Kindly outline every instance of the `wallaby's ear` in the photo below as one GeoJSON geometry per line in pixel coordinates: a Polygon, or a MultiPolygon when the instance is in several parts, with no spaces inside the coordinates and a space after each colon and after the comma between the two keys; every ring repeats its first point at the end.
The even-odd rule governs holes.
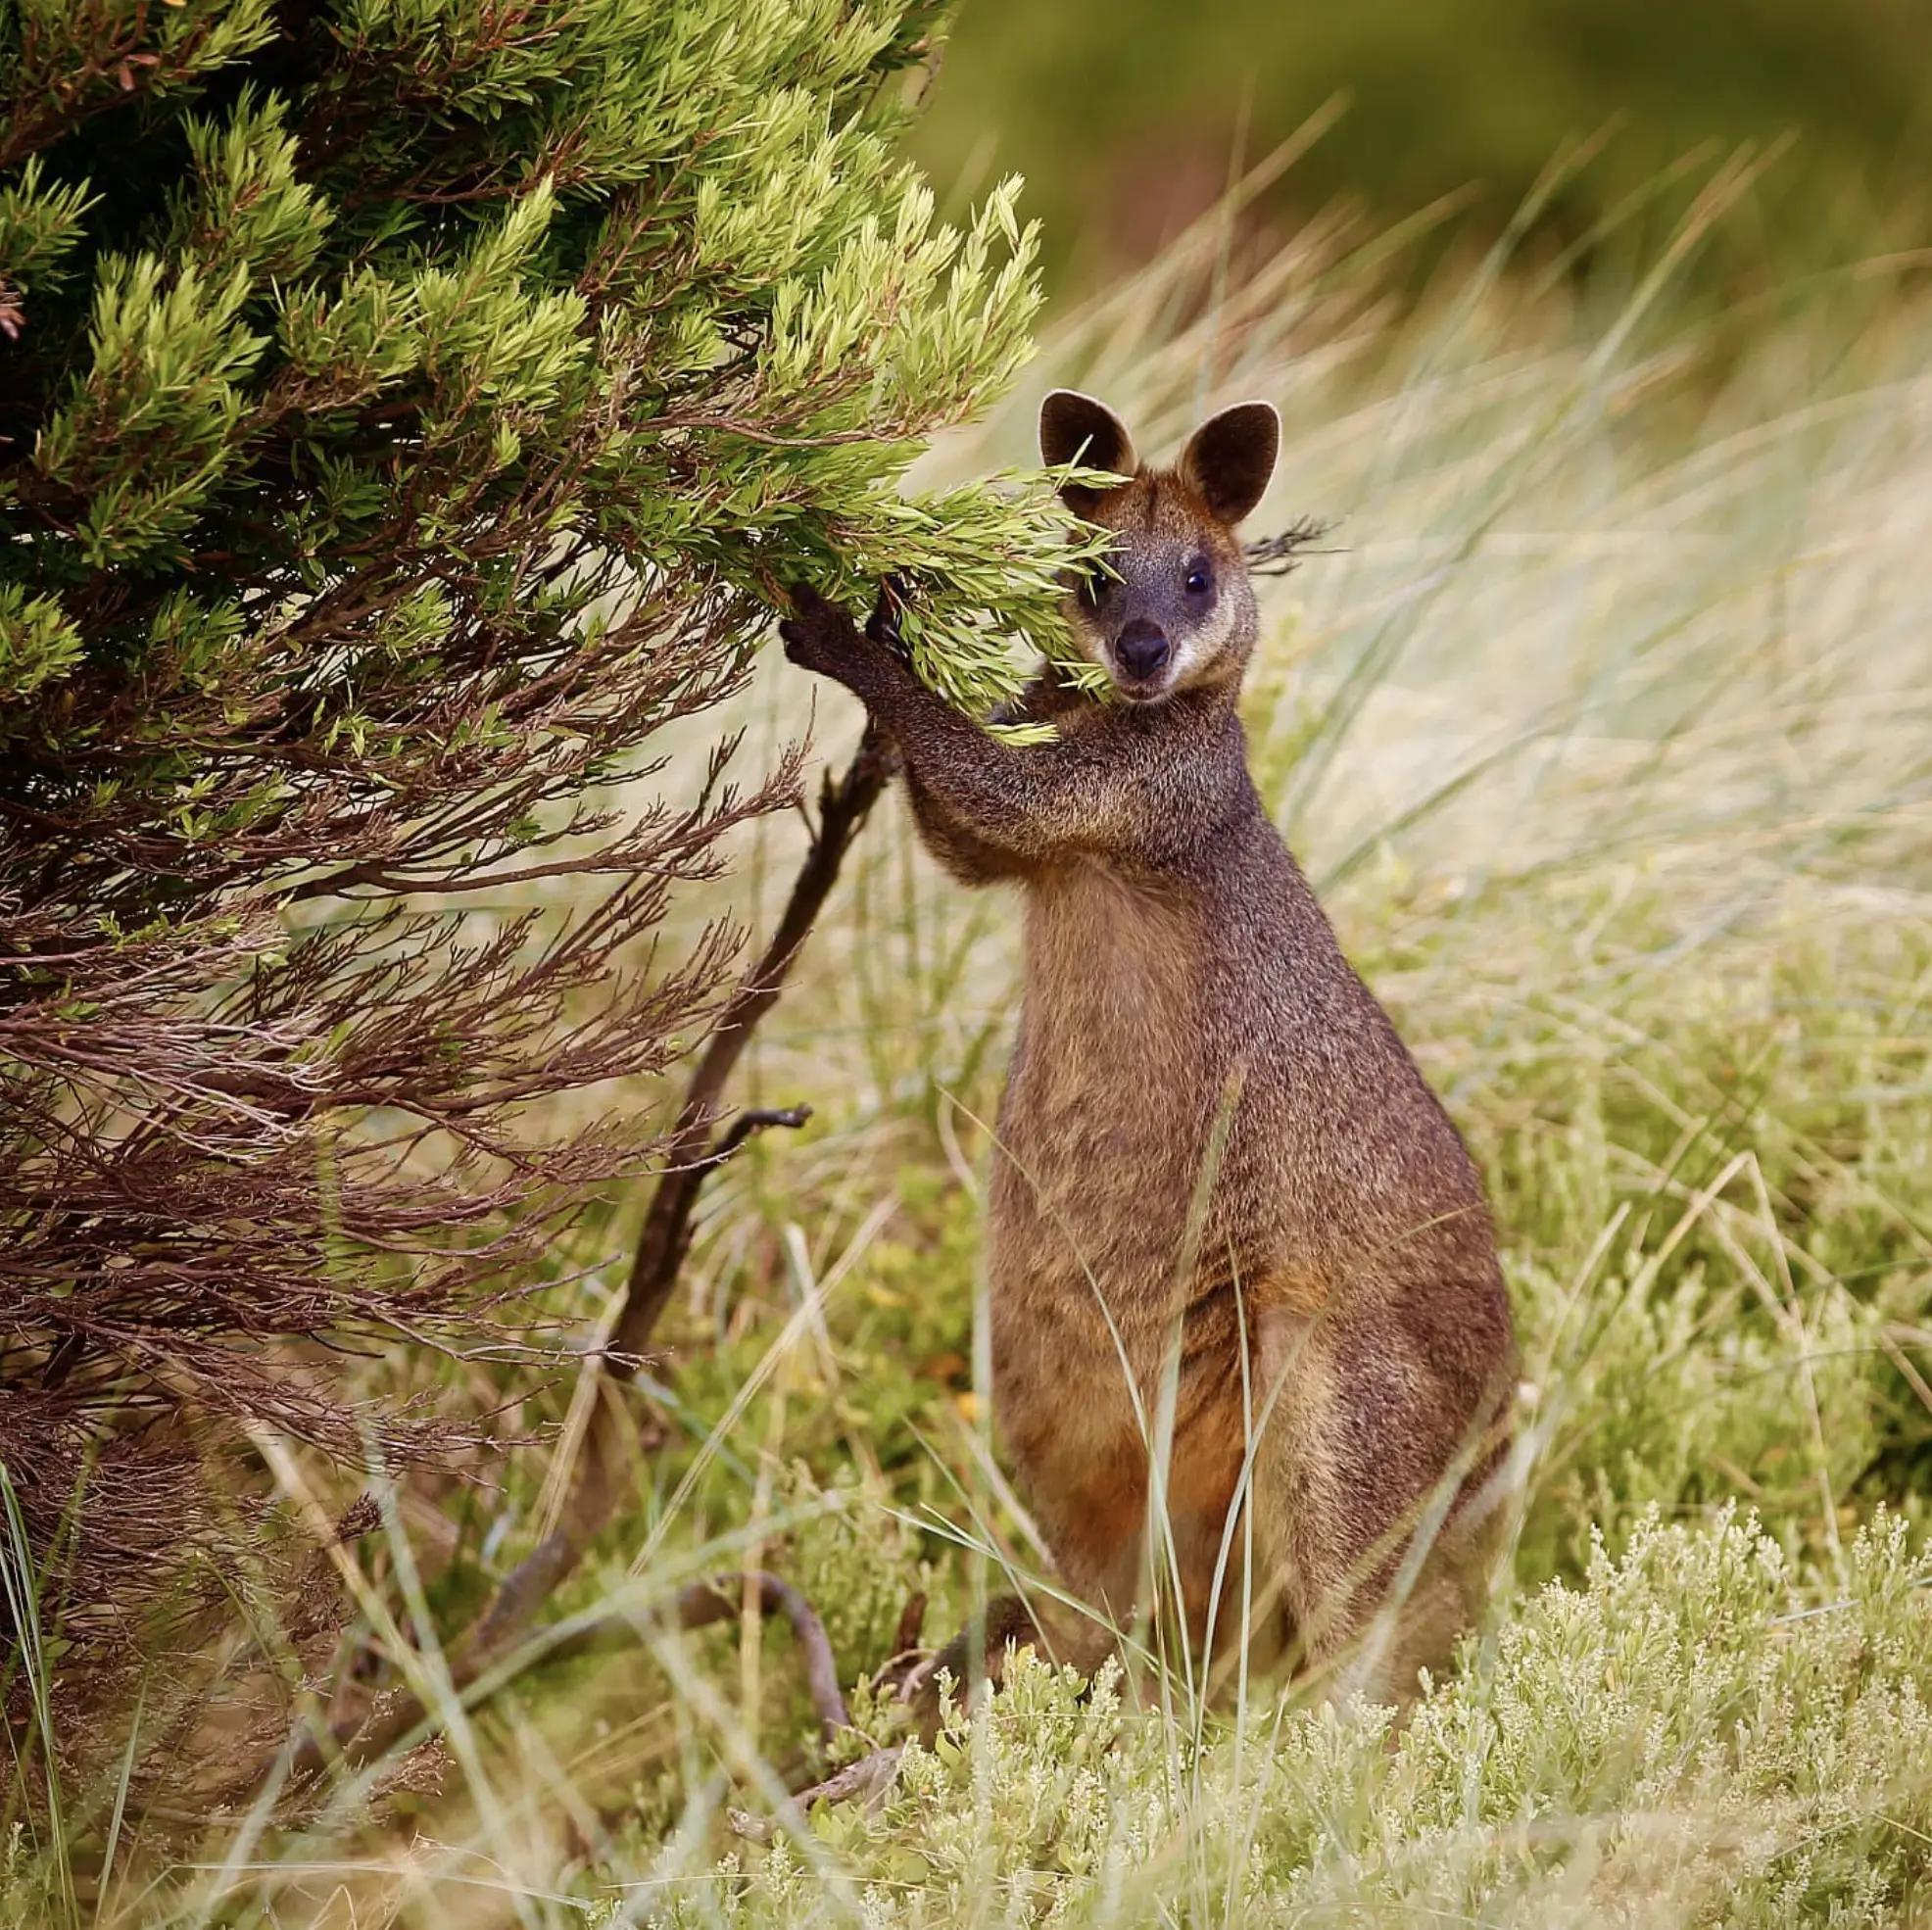
{"type": "MultiPolygon", "coordinates": [[[[1129,432],[1112,410],[1093,397],[1064,388],[1047,394],[1040,407],[1038,433],[1041,461],[1050,468],[1073,464],[1126,476],[1134,474],[1138,461],[1129,432]]],[[[1083,514],[1098,501],[1100,492],[1076,485],[1063,489],[1062,498],[1076,514],[1083,514]]]]}
{"type": "Polygon", "coordinates": [[[1280,417],[1272,403],[1257,401],[1235,405],[1216,414],[1197,429],[1183,452],[1179,470],[1220,520],[1232,526],[1242,521],[1260,502],[1276,466],[1280,441],[1280,417]]]}

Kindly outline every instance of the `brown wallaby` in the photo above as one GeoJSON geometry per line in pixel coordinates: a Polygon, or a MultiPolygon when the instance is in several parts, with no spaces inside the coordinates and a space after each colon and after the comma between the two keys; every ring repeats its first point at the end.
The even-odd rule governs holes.
{"type": "MultiPolygon", "coordinates": [[[[966,883],[1017,882],[1025,893],[1025,1000],[993,1155],[988,1233],[994,1416],[1068,1589],[1093,1613],[1004,1601],[989,1615],[984,1668],[996,1678],[1007,1642],[1030,1642],[1089,1670],[1156,1589],[1178,1593],[1191,1642],[1349,1661],[1351,1687],[1400,1699],[1468,1623],[1482,1586],[1514,1358],[1510,1316],[1480,1182],[1464,1145],[1381,1009],[1355,973],[1251,784],[1236,700],[1259,619],[1235,528],[1259,502],[1278,458],[1280,418],[1265,402],[1231,408],[1199,427],[1172,471],[1139,466],[1126,428],[1100,402],[1060,390],[1040,410],[1042,459],[1127,477],[1108,489],[1067,488],[1069,507],[1115,536],[1108,566],[1070,584],[1066,608],[1078,644],[1111,680],[1102,700],[1046,671],[1014,714],[1053,722],[1055,741],[1023,747],[992,736],[925,688],[892,650],[807,589],[781,629],[791,659],[852,690],[899,752],[920,832],[942,864],[966,883]]],[[[974,1659],[963,1636],[945,1658],[959,1677],[974,1659]]]]}

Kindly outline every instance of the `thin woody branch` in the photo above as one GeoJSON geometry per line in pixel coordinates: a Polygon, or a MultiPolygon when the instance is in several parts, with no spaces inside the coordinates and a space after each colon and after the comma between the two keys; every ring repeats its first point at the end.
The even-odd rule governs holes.
{"type": "MultiPolygon", "coordinates": [[[[840,875],[846,854],[891,776],[891,756],[882,740],[868,731],[844,772],[823,782],[817,827],[777,925],[760,958],[724,1010],[686,1092],[633,1259],[622,1307],[602,1361],[590,1369],[610,1388],[633,1380],[679,1276],[690,1245],[693,1213],[704,1180],[715,1165],[714,1123],[722,1093],[754,1029],[777,1001],[787,976],[840,875]]],[[[618,1404],[601,1398],[560,1518],[549,1536],[506,1580],[470,1639],[487,1654],[520,1633],[609,1519],[627,1447],[618,1404]]]]}
{"type": "MultiPolygon", "coordinates": [[[[757,1569],[745,1574],[718,1576],[683,1586],[673,1600],[671,1619],[688,1632],[738,1618],[747,1585],[751,1583],[761,1615],[784,1616],[797,1643],[809,1698],[827,1741],[850,1725],[836,1659],[819,1614],[799,1589],[775,1574],[757,1569]]],[[[651,1629],[651,1615],[612,1612],[578,1624],[549,1640],[541,1634],[508,1653],[486,1658],[471,1652],[455,1660],[450,1684],[457,1694],[486,1697],[537,1665],[633,1646],[651,1629]]],[[[277,1754],[294,1781],[304,1781],[338,1760],[352,1766],[365,1763],[425,1726],[429,1713],[413,1695],[393,1698],[374,1721],[359,1711],[319,1727],[312,1726],[277,1754]]],[[[236,1787],[252,1787],[260,1773],[236,1787]]]]}
{"type": "Polygon", "coordinates": [[[729,1584],[715,1580],[687,1586],[678,1597],[679,1625],[690,1630],[740,1616],[744,1580],[754,1582],[762,1615],[782,1614],[791,1624],[803,1660],[807,1688],[823,1733],[828,1739],[850,1724],[839,1679],[836,1660],[819,1616],[799,1590],[775,1575],[762,1571],[729,1580],[741,1585],[727,1593],[729,1584]]]}
{"type": "MultiPolygon", "coordinates": [[[[869,731],[841,774],[824,778],[814,833],[770,941],[722,1011],[660,1154],[663,1160],[627,1282],[624,1305],[602,1355],[584,1369],[601,1382],[596,1407],[556,1525],[502,1583],[487,1610],[457,1647],[451,1665],[455,1686],[463,1689],[506,1662],[614,1512],[620,1476],[631,1448],[631,1424],[616,1392],[635,1378],[690,1249],[693,1213],[705,1180],[756,1132],[804,1124],[809,1108],[755,1109],[740,1114],[719,1132],[716,1117],[724,1089],[755,1028],[775,1004],[794,964],[840,876],[845,859],[893,773],[893,758],[883,741],[869,731]]],[[[326,1739],[309,1738],[297,1750],[296,1768],[305,1773],[318,1769],[331,1752],[364,1761],[424,1725],[429,1713],[413,1695],[397,1696],[371,1720],[360,1713],[344,1719],[326,1739]]],[[[838,1686],[827,1649],[824,1665],[814,1662],[814,1703],[829,1723],[838,1686]]],[[[793,1619],[811,1657],[820,1655],[802,1630],[793,1590],[769,1577],[769,1599],[793,1619]]],[[[694,1595],[692,1613],[705,1613],[694,1595]]]]}

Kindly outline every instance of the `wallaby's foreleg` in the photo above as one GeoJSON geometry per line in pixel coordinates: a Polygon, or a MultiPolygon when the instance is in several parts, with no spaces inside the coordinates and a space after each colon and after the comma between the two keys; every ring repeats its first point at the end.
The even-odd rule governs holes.
{"type": "Polygon", "coordinates": [[[961,883],[978,886],[1020,875],[1024,867],[1008,852],[973,833],[947,811],[942,801],[914,767],[905,771],[905,790],[923,842],[944,868],[961,883]]]}
{"type": "Polygon", "coordinates": [[[958,831],[1002,859],[1048,860],[1059,854],[1107,847],[1141,823],[1128,773],[1065,742],[1018,747],[992,736],[925,687],[893,651],[863,634],[845,612],[801,585],[791,592],[797,613],[779,624],[790,660],[849,688],[899,748],[909,772],[958,831]]]}
{"type": "MultiPolygon", "coordinates": [[[[1028,866],[1014,856],[969,831],[947,808],[942,796],[913,769],[906,772],[906,792],[924,842],[949,872],[963,884],[978,885],[1026,876],[1028,866]]],[[[990,721],[996,724],[1035,723],[1050,719],[1054,691],[1050,676],[1038,677],[1018,698],[994,707],[990,721]]]]}

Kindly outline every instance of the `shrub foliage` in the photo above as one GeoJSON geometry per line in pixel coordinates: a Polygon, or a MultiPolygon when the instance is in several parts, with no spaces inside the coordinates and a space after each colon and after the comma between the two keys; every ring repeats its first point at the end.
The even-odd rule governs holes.
{"type": "Polygon", "coordinates": [[[853,598],[891,571],[920,668],[962,699],[994,695],[1007,675],[997,633],[1048,634],[1058,539],[1042,482],[918,501],[897,488],[911,456],[1010,375],[1037,300],[1008,184],[961,233],[891,149],[942,10],[886,0],[9,0],[0,7],[0,1445],[37,1564],[60,1557],[64,1602],[101,1614],[211,1532],[215,1470],[252,1426],[357,1453],[370,1428],[403,1455],[433,1435],[339,1404],[314,1341],[453,1345],[575,1201],[638,1167],[647,1149],[531,1126],[531,1101],[664,1067],[700,1030],[730,970],[737,933],[719,924],[677,959],[639,949],[681,883],[716,873],[732,827],[792,796],[795,763],[737,782],[722,741],[696,795],[609,809],[597,788],[661,758],[664,733],[742,686],[779,586],[797,575],[853,598]],[[570,878],[568,916],[478,917],[570,878]]]}

